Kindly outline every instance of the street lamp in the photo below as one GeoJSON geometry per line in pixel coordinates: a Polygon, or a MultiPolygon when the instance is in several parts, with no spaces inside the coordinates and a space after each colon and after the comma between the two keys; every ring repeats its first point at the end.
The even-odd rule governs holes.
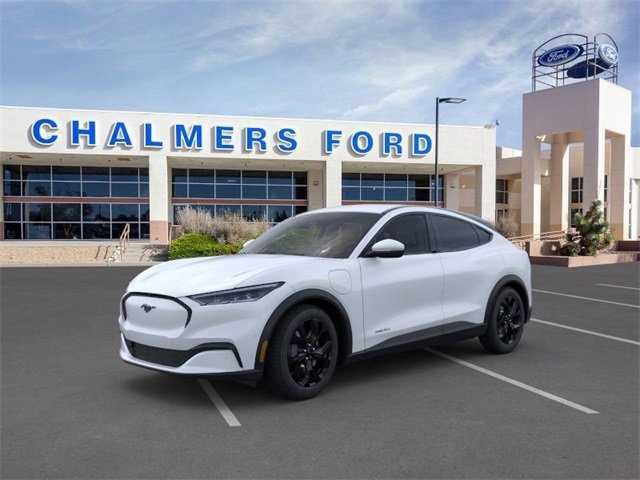
{"type": "Polygon", "coordinates": [[[438,151],[439,143],[438,139],[439,133],[439,107],[440,103],[446,103],[457,104],[462,103],[467,100],[465,98],[451,97],[439,98],[441,97],[436,97],[436,106],[435,129],[435,207],[438,208],[438,188],[439,184],[438,163],[438,151]]]}

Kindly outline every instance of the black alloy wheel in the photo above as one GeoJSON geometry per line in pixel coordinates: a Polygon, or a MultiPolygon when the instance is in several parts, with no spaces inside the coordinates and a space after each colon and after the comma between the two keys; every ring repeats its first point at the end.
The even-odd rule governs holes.
{"type": "Polygon", "coordinates": [[[515,349],[523,335],[525,316],[525,310],[523,302],[519,293],[514,289],[509,287],[504,289],[499,292],[490,308],[489,317],[487,320],[487,332],[483,335],[479,337],[482,344],[489,351],[495,353],[508,353],[515,349]]]}
{"type": "Polygon", "coordinates": [[[338,340],[336,330],[332,320],[325,311],[315,306],[303,305],[292,310],[276,328],[268,348],[266,367],[266,375],[269,386],[273,391],[288,398],[299,400],[310,398],[318,394],[328,383],[336,367],[338,351],[338,340]]]}

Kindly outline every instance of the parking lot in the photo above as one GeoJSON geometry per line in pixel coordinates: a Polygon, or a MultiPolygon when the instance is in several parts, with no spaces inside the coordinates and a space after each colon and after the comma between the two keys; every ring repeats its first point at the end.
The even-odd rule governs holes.
{"type": "Polygon", "coordinates": [[[486,353],[477,340],[387,356],[341,367],[325,392],[311,401],[291,402],[276,398],[264,388],[156,373],[125,364],[118,357],[119,342],[116,321],[119,300],[129,280],[142,269],[133,267],[59,268],[0,268],[1,308],[1,478],[76,478],[89,479],[174,478],[391,478],[628,479],[639,477],[640,263],[572,269],[533,266],[534,318],[526,327],[522,343],[514,353],[500,357],[486,353]]]}

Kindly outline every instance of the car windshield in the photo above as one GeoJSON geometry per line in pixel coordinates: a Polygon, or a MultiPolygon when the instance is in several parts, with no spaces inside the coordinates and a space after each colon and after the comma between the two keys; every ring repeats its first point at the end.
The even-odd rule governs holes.
{"type": "Polygon", "coordinates": [[[277,254],[335,258],[347,258],[364,236],[380,217],[377,213],[354,212],[327,212],[316,214],[303,214],[289,219],[273,227],[244,248],[240,253],[267,254],[277,254]]]}

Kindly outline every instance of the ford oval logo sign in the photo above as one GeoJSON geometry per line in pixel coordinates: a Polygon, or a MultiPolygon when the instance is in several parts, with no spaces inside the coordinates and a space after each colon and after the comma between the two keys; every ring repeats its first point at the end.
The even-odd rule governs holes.
{"type": "Polygon", "coordinates": [[[609,44],[601,44],[597,49],[599,59],[606,64],[607,68],[617,64],[619,56],[616,48],[609,44]]]}
{"type": "Polygon", "coordinates": [[[583,47],[578,45],[570,44],[562,45],[551,49],[539,56],[538,63],[542,66],[552,67],[564,64],[569,62],[580,56],[583,52],[583,47]]]}

